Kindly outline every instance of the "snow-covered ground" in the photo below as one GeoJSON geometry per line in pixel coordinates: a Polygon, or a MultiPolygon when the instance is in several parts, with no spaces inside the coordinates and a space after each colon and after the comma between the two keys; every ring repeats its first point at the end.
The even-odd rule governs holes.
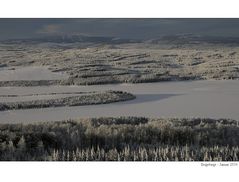
{"type": "Polygon", "coordinates": [[[0,73],[0,81],[7,81],[26,80],[58,80],[67,79],[68,77],[68,76],[62,73],[57,72],[57,73],[50,71],[47,67],[41,66],[28,66],[26,67],[9,67],[1,68],[0,73]]]}

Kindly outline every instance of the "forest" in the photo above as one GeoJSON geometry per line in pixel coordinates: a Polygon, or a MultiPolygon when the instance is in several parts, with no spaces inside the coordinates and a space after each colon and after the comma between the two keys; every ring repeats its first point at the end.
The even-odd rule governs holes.
{"type": "Polygon", "coordinates": [[[0,124],[0,160],[3,161],[238,161],[239,157],[239,122],[235,120],[225,119],[218,120],[193,118],[189,119],[158,119],[139,117],[109,117],[105,118],[97,118],[73,120],[37,123],[31,124],[0,124]]]}

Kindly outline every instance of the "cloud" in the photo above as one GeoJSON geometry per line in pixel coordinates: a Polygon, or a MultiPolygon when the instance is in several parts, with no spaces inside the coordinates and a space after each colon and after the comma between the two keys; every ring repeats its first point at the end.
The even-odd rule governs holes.
{"type": "Polygon", "coordinates": [[[40,34],[51,34],[62,33],[62,26],[59,24],[47,24],[49,25],[45,25],[39,30],[37,30],[37,33],[40,34]]]}

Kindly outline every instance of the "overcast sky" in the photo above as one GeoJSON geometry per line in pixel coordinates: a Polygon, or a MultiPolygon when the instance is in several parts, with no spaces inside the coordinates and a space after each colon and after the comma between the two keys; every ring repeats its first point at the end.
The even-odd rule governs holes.
{"type": "Polygon", "coordinates": [[[150,39],[159,37],[161,35],[168,35],[189,33],[203,35],[226,36],[239,36],[239,19],[0,19],[0,40],[15,38],[29,38],[57,34],[78,34],[100,36],[112,36],[121,38],[144,39],[150,39]]]}

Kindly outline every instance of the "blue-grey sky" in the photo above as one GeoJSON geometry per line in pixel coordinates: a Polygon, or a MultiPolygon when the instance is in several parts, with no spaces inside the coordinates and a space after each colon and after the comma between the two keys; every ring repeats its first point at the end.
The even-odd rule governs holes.
{"type": "Polygon", "coordinates": [[[78,34],[98,36],[110,36],[122,38],[141,39],[152,39],[164,35],[184,34],[188,33],[213,36],[220,36],[239,37],[239,19],[0,19],[0,40],[8,39],[25,38],[39,37],[39,36],[59,34],[78,34]]]}

